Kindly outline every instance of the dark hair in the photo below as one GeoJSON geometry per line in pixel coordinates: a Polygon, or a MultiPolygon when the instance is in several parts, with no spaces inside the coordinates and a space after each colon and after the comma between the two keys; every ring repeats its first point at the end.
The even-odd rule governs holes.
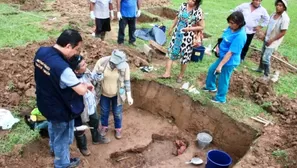
{"type": "Polygon", "coordinates": [[[73,29],[67,29],[65,30],[64,30],[58,38],[56,42],[59,46],[64,47],[68,44],[69,44],[73,47],[72,48],[76,47],[79,43],[80,42],[82,41],[82,38],[78,31],[73,29]]]}
{"type": "Polygon", "coordinates": [[[246,23],[245,22],[245,21],[244,17],[242,13],[243,12],[237,11],[233,12],[233,13],[229,15],[227,19],[228,23],[231,21],[232,21],[240,27],[238,29],[242,28],[246,23]]]}
{"type": "Polygon", "coordinates": [[[287,9],[285,5],[282,0],[277,0],[275,1],[275,5],[276,7],[279,2],[282,3],[285,9],[286,12],[287,9]]]}
{"type": "Polygon", "coordinates": [[[196,0],[195,3],[196,9],[198,9],[202,3],[202,0],[196,0]]]}
{"type": "Polygon", "coordinates": [[[82,60],[84,59],[83,56],[79,55],[75,55],[71,57],[68,62],[69,62],[69,63],[70,68],[74,71],[75,70],[77,70],[81,67],[79,65],[82,60]]]}

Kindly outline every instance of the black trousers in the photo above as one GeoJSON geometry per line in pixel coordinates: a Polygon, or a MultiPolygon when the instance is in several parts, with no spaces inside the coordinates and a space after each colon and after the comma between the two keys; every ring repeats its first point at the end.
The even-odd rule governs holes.
{"type": "Polygon", "coordinates": [[[241,55],[241,60],[244,60],[247,53],[252,40],[254,36],[254,34],[247,34],[247,40],[242,50],[241,55]]]}
{"type": "Polygon", "coordinates": [[[122,18],[119,22],[118,41],[117,39],[118,44],[120,44],[124,43],[125,31],[125,29],[128,23],[129,31],[129,43],[134,43],[136,41],[136,37],[135,39],[134,33],[136,29],[136,18],[134,17],[122,17],[122,18]]]}

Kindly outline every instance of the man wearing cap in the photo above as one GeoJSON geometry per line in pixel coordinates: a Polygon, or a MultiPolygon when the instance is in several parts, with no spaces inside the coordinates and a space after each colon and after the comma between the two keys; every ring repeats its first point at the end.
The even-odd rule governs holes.
{"type": "Polygon", "coordinates": [[[141,0],[117,0],[117,17],[119,21],[118,41],[117,39],[117,41],[119,45],[120,45],[124,43],[125,31],[126,26],[128,23],[129,31],[129,44],[135,46],[135,43],[136,39],[134,35],[134,33],[136,29],[136,17],[139,17],[141,14],[140,5],[141,7],[141,0]]]}
{"type": "Polygon", "coordinates": [[[240,5],[235,8],[235,11],[239,11],[243,13],[244,17],[246,23],[245,28],[247,36],[247,40],[243,49],[242,48],[241,57],[241,61],[244,61],[246,55],[252,40],[255,33],[264,27],[266,27],[269,21],[269,16],[266,9],[261,5],[262,0],[252,0],[252,2],[244,3],[240,5]]]}
{"type": "Polygon", "coordinates": [[[133,105],[133,100],[131,94],[130,73],[130,69],[126,59],[126,54],[122,51],[118,50],[114,50],[110,56],[104,57],[98,60],[94,68],[93,73],[103,74],[103,80],[101,80],[101,95],[100,99],[101,119],[101,126],[100,131],[102,136],[105,136],[108,130],[108,122],[110,107],[110,103],[112,106],[112,110],[114,117],[115,137],[119,140],[121,137],[122,119],[122,111],[123,113],[122,105],[125,101],[126,97],[129,105],[133,105]]]}
{"type": "Polygon", "coordinates": [[[262,50],[262,55],[260,61],[259,67],[254,71],[262,73],[264,69],[264,77],[265,79],[269,77],[270,69],[270,60],[273,53],[280,45],[288,29],[290,21],[290,19],[286,11],[288,6],[288,4],[287,0],[276,0],[275,2],[276,12],[271,15],[270,18],[267,29],[266,33],[262,50]]]}

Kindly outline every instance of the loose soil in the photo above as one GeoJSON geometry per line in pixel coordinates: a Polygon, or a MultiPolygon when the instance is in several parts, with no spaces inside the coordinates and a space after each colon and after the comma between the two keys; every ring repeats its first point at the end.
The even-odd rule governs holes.
{"type": "MultiPolygon", "coordinates": [[[[257,131],[242,123],[238,123],[227,116],[217,109],[210,107],[203,107],[199,102],[195,102],[189,97],[180,91],[161,85],[155,82],[141,81],[136,81],[132,83],[135,102],[134,106],[124,110],[123,129],[123,138],[119,140],[114,139],[113,122],[113,117],[110,118],[110,130],[107,135],[113,141],[109,144],[101,145],[91,145],[91,140],[90,133],[87,132],[89,148],[92,153],[90,157],[82,157],[73,142],[71,146],[71,156],[78,156],[82,159],[82,163],[80,167],[109,167],[113,168],[126,167],[159,167],[163,168],[172,167],[193,167],[184,163],[194,156],[197,156],[206,161],[206,154],[208,150],[215,149],[221,149],[227,152],[232,156],[234,165],[245,153],[256,137],[257,131]],[[202,150],[197,148],[196,134],[202,131],[208,131],[213,137],[213,143],[207,148],[202,150]],[[177,151],[176,140],[183,141],[187,148],[181,155],[176,156],[177,151]],[[183,103],[179,107],[177,102],[181,102],[182,99],[183,103]],[[237,141],[241,139],[245,141],[237,141]]],[[[0,156],[0,166],[19,167],[23,166],[30,167],[52,167],[52,158],[49,153],[48,139],[43,139],[34,142],[23,149],[17,146],[13,152],[6,155],[0,156]]]]}
{"type": "Polygon", "coordinates": [[[157,16],[159,16],[163,18],[172,20],[175,19],[176,15],[177,15],[178,11],[175,10],[170,8],[164,7],[159,7],[157,8],[151,8],[147,9],[147,11],[157,16]]]}
{"type": "MultiPolygon", "coordinates": [[[[271,72],[274,72],[272,71],[277,70],[284,74],[289,72],[294,73],[296,73],[297,72],[284,63],[272,57],[271,58],[271,68],[272,68],[271,72]]],[[[251,55],[249,57],[253,62],[257,63],[258,66],[261,58],[261,56],[262,56],[260,51],[258,51],[251,49],[251,55]]],[[[276,51],[275,50],[274,55],[286,62],[289,63],[288,58],[284,56],[282,56],[276,51]]],[[[292,65],[296,67],[297,67],[296,65],[292,65]]]]}
{"type": "Polygon", "coordinates": [[[42,9],[45,5],[44,0],[1,0],[0,2],[3,3],[15,4],[15,5],[19,6],[20,11],[21,10],[28,11],[32,11],[32,10],[36,11],[42,9]]]}
{"type": "MultiPolygon", "coordinates": [[[[88,135],[89,145],[92,155],[86,158],[81,156],[75,145],[71,145],[71,154],[82,158],[81,167],[115,167],[121,164],[129,164],[129,159],[114,163],[114,153],[118,152],[124,156],[131,150],[145,148],[138,159],[134,159],[131,165],[135,166],[142,163],[141,167],[186,167],[184,163],[196,154],[205,161],[205,151],[197,150],[194,140],[198,131],[207,130],[214,136],[214,143],[207,149],[218,148],[227,151],[237,163],[234,167],[242,168],[285,167],[295,168],[297,159],[297,137],[296,132],[297,116],[297,100],[292,100],[285,97],[277,97],[273,90],[273,84],[271,83],[252,78],[246,71],[233,73],[230,89],[231,94],[235,96],[250,99],[259,104],[271,102],[264,108],[279,118],[279,123],[263,128],[261,136],[253,142],[257,132],[244,124],[238,123],[211,106],[202,106],[199,102],[195,103],[188,97],[171,89],[153,82],[146,82],[142,81],[133,83],[133,94],[135,101],[134,108],[127,109],[124,113],[124,131],[122,140],[115,140],[112,130],[107,134],[112,140],[111,144],[95,146],[91,145],[89,132],[88,135]],[[190,143],[184,154],[177,156],[169,154],[173,142],[177,137],[185,139],[190,143]],[[288,158],[275,158],[271,153],[278,149],[285,150],[288,154],[288,158]],[[153,133],[168,138],[165,140],[158,140],[153,142],[153,133]],[[149,151],[155,153],[163,152],[164,158],[149,155],[149,151]]],[[[47,41],[29,44],[25,47],[20,47],[0,50],[1,61],[0,65],[0,106],[9,109],[35,96],[32,60],[37,49],[41,46],[49,46],[55,43],[55,39],[47,41]]],[[[110,54],[113,49],[118,47],[100,40],[91,38],[90,34],[93,30],[88,24],[89,20],[88,1],[74,0],[70,2],[57,0],[52,7],[57,12],[58,16],[56,20],[48,20],[43,24],[46,30],[57,29],[61,30],[63,26],[70,25],[83,33],[84,45],[82,53],[91,67],[99,58],[110,54]]],[[[48,139],[41,139],[24,148],[17,145],[12,153],[0,156],[0,167],[52,167],[53,158],[48,154],[48,139]]],[[[120,48],[126,51],[132,68],[148,64],[145,57],[137,51],[126,46],[120,48]]],[[[168,0],[148,0],[142,4],[147,7],[167,4],[168,0]]],[[[284,73],[292,71],[282,64],[272,60],[272,69],[279,69],[284,73]]],[[[38,5],[44,1],[31,0],[26,2],[31,8],[25,10],[42,9],[38,5]]],[[[259,62],[259,53],[250,56],[255,62],[259,62]]],[[[4,1],[15,4],[21,1],[4,1]]],[[[26,113],[32,109],[20,109],[26,113]]],[[[134,152],[132,159],[139,157],[134,152]]],[[[110,34],[117,34],[114,28],[110,34]]],[[[112,35],[112,40],[116,40],[116,36],[112,35]]]]}

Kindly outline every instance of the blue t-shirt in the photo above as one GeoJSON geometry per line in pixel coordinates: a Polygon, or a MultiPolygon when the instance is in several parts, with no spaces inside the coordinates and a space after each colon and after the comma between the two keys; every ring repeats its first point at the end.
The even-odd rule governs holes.
{"type": "Polygon", "coordinates": [[[137,5],[137,0],[121,0],[121,7],[120,12],[121,10],[121,15],[124,17],[136,17],[137,5]]]}
{"type": "Polygon", "coordinates": [[[247,38],[245,30],[245,27],[243,27],[235,32],[232,32],[232,31],[229,26],[224,32],[222,36],[223,39],[219,47],[219,53],[220,59],[223,59],[224,57],[229,51],[233,53],[229,60],[225,65],[228,66],[236,66],[240,64],[240,61],[241,57],[240,57],[242,49],[244,46],[246,42],[247,38]]]}

